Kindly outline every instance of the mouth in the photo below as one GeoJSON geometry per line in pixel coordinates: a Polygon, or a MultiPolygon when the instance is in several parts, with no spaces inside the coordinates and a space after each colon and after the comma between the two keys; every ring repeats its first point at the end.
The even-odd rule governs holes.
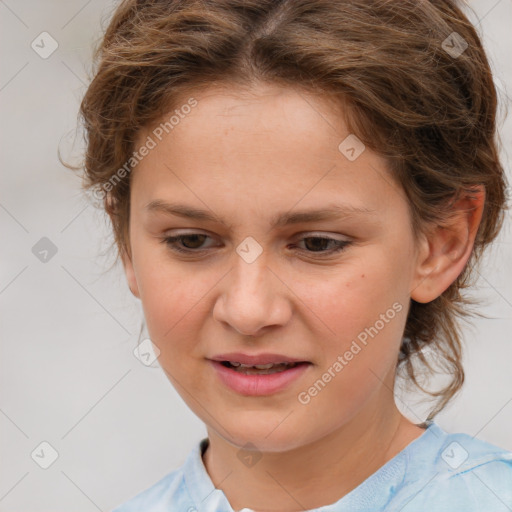
{"type": "Polygon", "coordinates": [[[251,356],[236,354],[229,354],[229,357],[221,356],[209,360],[215,370],[220,383],[232,391],[245,396],[268,396],[286,390],[305,373],[312,363],[308,361],[292,360],[286,356],[270,355],[251,356]]]}
{"type": "Polygon", "coordinates": [[[253,365],[249,365],[233,361],[221,361],[220,363],[225,367],[233,370],[233,371],[247,375],[265,375],[287,371],[299,365],[311,364],[307,362],[277,363],[273,363],[253,365]]]}

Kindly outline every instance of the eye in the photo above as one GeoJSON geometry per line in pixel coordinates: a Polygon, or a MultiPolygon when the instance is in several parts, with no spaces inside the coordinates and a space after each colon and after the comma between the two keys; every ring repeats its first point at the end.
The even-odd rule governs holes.
{"type": "Polygon", "coordinates": [[[308,237],[303,237],[299,242],[304,242],[306,249],[300,249],[303,251],[310,253],[319,253],[322,255],[328,255],[339,252],[346,248],[351,243],[346,240],[340,240],[335,238],[322,236],[310,236],[308,237]],[[329,244],[331,244],[331,249],[328,249],[329,244]]]}
{"type": "MultiPolygon", "coordinates": [[[[211,239],[211,237],[203,233],[187,233],[166,237],[162,240],[171,250],[180,253],[188,254],[199,253],[207,249],[203,245],[207,239],[211,239]]],[[[310,236],[299,239],[299,243],[304,242],[305,248],[298,248],[301,252],[317,254],[320,256],[333,254],[341,251],[350,245],[350,241],[323,236],[310,236]]],[[[292,248],[297,246],[291,245],[292,248]]]]}
{"type": "Polygon", "coordinates": [[[172,250],[178,252],[184,253],[188,253],[199,252],[199,250],[205,250],[201,246],[204,242],[205,239],[210,238],[208,235],[199,233],[189,233],[167,237],[162,240],[162,243],[164,243],[172,250]]]}

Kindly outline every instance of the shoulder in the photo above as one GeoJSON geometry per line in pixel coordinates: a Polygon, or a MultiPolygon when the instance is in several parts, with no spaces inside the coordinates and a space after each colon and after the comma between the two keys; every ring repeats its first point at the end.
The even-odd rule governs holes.
{"type": "Polygon", "coordinates": [[[169,504],[176,500],[184,491],[183,473],[182,469],[178,469],[169,473],[164,477],[150,487],[141,492],[113,510],[112,512],[139,512],[143,510],[146,512],[163,512],[168,510],[169,504]]]}
{"type": "Polygon", "coordinates": [[[409,475],[404,483],[408,490],[401,506],[402,512],[408,512],[433,509],[437,512],[469,512],[485,510],[496,512],[512,510],[512,452],[462,433],[448,434],[434,423],[424,435],[431,434],[420,443],[418,454],[412,449],[409,456],[409,475]]]}
{"type": "Polygon", "coordinates": [[[196,510],[194,499],[190,496],[189,489],[199,489],[207,496],[214,485],[205,477],[206,473],[201,458],[201,454],[208,441],[207,437],[195,445],[188,455],[181,467],[170,472],[150,487],[139,493],[113,510],[112,512],[168,512],[173,509],[185,512],[191,512],[196,510]]]}
{"type": "Polygon", "coordinates": [[[180,468],[173,470],[150,487],[144,490],[113,510],[112,512],[167,512],[176,510],[182,512],[197,512],[198,504],[208,499],[222,501],[224,496],[221,491],[216,490],[207,473],[202,461],[202,454],[209,442],[208,438],[204,438],[190,451],[185,461],[180,468]]]}

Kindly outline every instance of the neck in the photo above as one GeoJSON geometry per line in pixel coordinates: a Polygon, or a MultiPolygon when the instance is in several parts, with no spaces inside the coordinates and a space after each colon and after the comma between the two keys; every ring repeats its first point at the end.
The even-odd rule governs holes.
{"type": "Polygon", "coordinates": [[[255,510],[290,512],[312,509],[334,503],[351,491],[423,433],[423,429],[415,425],[400,414],[394,402],[379,410],[374,407],[369,407],[342,426],[321,439],[292,450],[283,452],[265,452],[255,465],[248,467],[242,464],[237,457],[239,448],[229,443],[212,430],[208,428],[209,446],[202,458],[214,486],[223,491],[235,511],[245,507],[255,510]]]}

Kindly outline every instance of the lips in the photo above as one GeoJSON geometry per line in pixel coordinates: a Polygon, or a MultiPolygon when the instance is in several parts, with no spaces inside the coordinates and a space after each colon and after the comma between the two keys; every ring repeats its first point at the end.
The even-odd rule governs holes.
{"type": "Polygon", "coordinates": [[[210,358],[213,361],[234,363],[238,363],[241,365],[252,366],[274,364],[310,363],[309,361],[288,356],[287,355],[270,353],[254,354],[254,355],[242,353],[227,353],[216,355],[210,358]]]}
{"type": "Polygon", "coordinates": [[[253,365],[248,365],[237,362],[224,361],[220,363],[226,367],[238,372],[250,375],[253,374],[269,374],[283,371],[288,370],[302,363],[273,363],[253,365]]]}
{"type": "Polygon", "coordinates": [[[312,363],[308,361],[298,359],[281,354],[262,354],[254,355],[239,353],[218,354],[210,359],[211,363],[222,383],[237,393],[248,396],[261,396],[270,395],[282,391],[292,384],[295,380],[300,378],[312,363]]]}

